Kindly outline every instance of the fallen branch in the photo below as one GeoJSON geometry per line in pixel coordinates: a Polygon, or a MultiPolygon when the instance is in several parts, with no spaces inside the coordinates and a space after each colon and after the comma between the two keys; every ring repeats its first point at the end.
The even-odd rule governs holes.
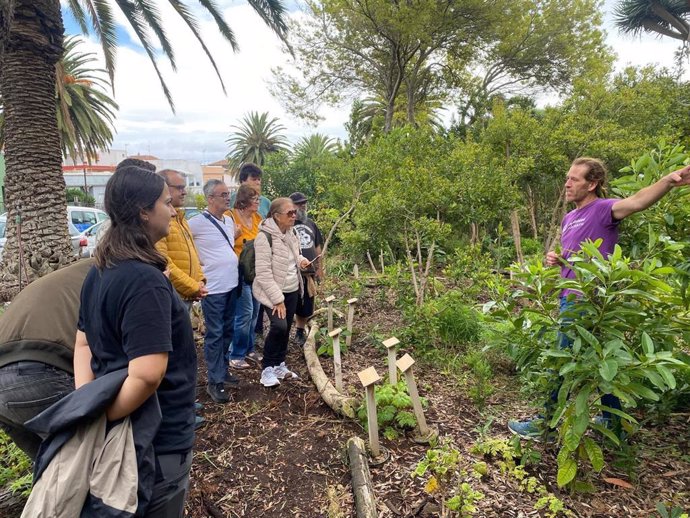
{"type": "Polygon", "coordinates": [[[357,518],[377,518],[378,516],[371,477],[369,470],[365,443],[360,437],[352,437],[347,441],[346,450],[352,478],[352,485],[354,496],[357,518]]]}
{"type": "Polygon", "coordinates": [[[337,391],[324,372],[318,356],[316,352],[316,337],[319,327],[316,321],[312,320],[309,334],[305,343],[303,350],[310,376],[322,398],[330,408],[340,415],[354,419],[356,418],[356,410],[359,405],[359,401],[355,398],[341,394],[337,391]]]}

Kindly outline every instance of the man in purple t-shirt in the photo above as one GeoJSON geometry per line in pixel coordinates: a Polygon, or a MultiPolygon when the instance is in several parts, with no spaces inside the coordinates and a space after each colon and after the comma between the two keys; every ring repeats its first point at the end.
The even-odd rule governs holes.
{"type": "MultiPolygon", "coordinates": [[[[575,204],[575,208],[564,216],[561,226],[561,254],[551,251],[546,254],[546,264],[550,266],[561,265],[561,276],[565,278],[574,278],[574,272],[563,262],[573,254],[579,252],[584,241],[602,239],[599,249],[605,257],[610,255],[618,241],[618,224],[627,216],[646,209],[658,201],[674,187],[690,185],[690,165],[669,174],[653,184],[624,199],[613,199],[603,198],[603,189],[606,178],[606,168],[601,160],[582,156],[573,162],[566,176],[565,190],[566,200],[575,204]]],[[[508,427],[510,431],[524,437],[533,438],[540,436],[543,431],[540,418],[524,421],[509,421],[508,427]]],[[[607,395],[602,398],[603,405],[616,407],[620,404],[614,396],[607,395]]],[[[573,291],[565,290],[561,294],[561,312],[571,303],[566,299],[573,291]]]]}

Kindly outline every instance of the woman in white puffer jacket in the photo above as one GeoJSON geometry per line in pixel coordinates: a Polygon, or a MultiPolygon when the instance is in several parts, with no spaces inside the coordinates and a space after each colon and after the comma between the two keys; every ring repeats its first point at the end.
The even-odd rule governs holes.
{"type": "Polygon", "coordinates": [[[293,228],[296,218],[297,210],[290,198],[278,198],[272,202],[267,218],[261,223],[258,234],[254,241],[256,274],[252,287],[253,295],[264,307],[265,313],[269,316],[270,328],[264,343],[263,370],[261,376],[261,384],[267,387],[277,386],[281,379],[298,377],[289,370],[285,363],[291,326],[299,298],[303,290],[300,268],[306,268],[310,262],[300,254],[299,240],[293,228]],[[271,236],[270,244],[267,234],[271,236]]]}

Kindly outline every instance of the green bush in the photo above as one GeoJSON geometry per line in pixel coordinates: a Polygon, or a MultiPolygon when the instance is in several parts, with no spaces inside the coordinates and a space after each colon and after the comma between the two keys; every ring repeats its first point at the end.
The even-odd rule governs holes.
{"type": "MultiPolygon", "coordinates": [[[[418,424],[412,410],[412,401],[407,391],[405,380],[399,380],[396,386],[388,383],[375,386],[375,397],[377,409],[377,423],[384,436],[391,441],[407,430],[411,430],[418,424]]],[[[363,401],[357,411],[357,416],[364,428],[368,429],[366,406],[363,401]]],[[[427,398],[420,398],[423,406],[428,406],[427,398]]]]}
{"type": "Polygon", "coordinates": [[[481,331],[481,327],[479,323],[480,315],[473,309],[464,304],[461,293],[457,291],[451,291],[432,302],[437,307],[437,322],[436,326],[438,335],[442,342],[447,346],[454,347],[460,344],[471,343],[478,341],[481,331]]]}
{"type": "Polygon", "coordinates": [[[467,344],[477,342],[481,336],[482,328],[480,323],[481,315],[475,310],[464,303],[462,291],[452,290],[437,298],[427,301],[419,307],[410,306],[403,312],[408,327],[401,333],[406,343],[411,343],[419,351],[441,346],[450,349],[463,349],[467,344]]]}

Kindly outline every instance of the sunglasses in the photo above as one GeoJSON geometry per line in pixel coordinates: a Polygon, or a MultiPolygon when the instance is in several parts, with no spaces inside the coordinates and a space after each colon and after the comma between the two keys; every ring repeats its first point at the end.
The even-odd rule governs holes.
{"type": "Polygon", "coordinates": [[[293,209],[286,212],[280,214],[284,214],[288,216],[289,217],[296,217],[298,211],[293,209]]]}
{"type": "Polygon", "coordinates": [[[171,184],[166,184],[171,188],[173,188],[180,191],[186,190],[186,185],[184,184],[177,185],[171,184]]]}

